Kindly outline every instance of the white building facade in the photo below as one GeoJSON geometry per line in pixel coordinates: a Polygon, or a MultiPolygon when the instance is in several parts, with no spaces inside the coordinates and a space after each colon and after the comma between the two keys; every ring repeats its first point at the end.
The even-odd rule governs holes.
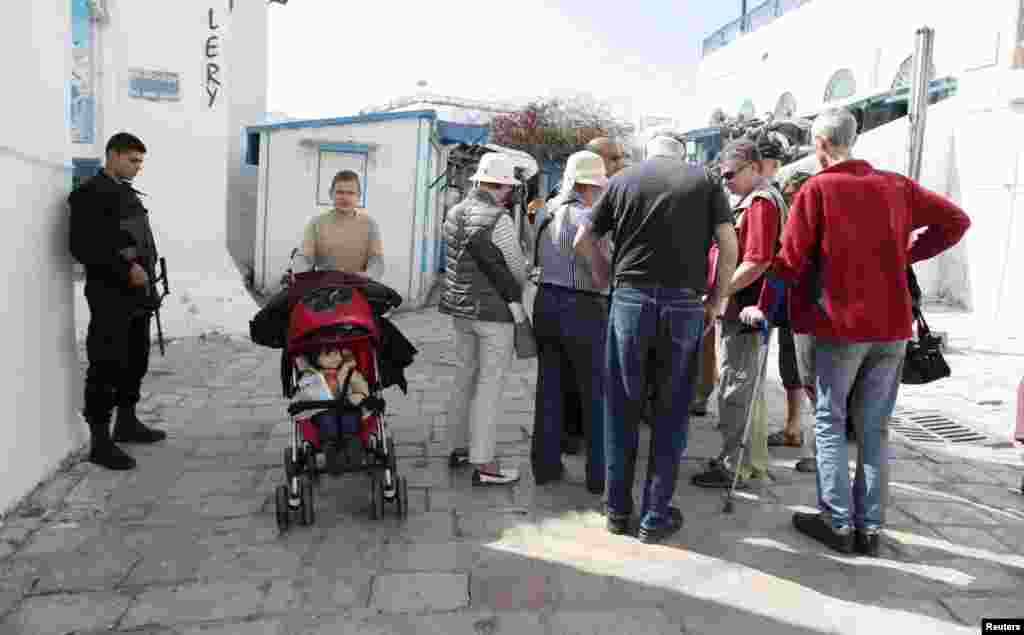
{"type": "MultiPolygon", "coordinates": [[[[812,115],[828,105],[847,103],[889,91],[909,80],[917,29],[928,26],[935,31],[932,77],[956,80],[956,95],[929,107],[923,151],[921,183],[957,201],[972,218],[972,229],[955,249],[916,267],[926,294],[960,304],[991,326],[992,337],[1000,337],[1024,304],[1012,274],[1024,267],[1024,78],[1024,5],[1018,0],[980,0],[970,5],[909,0],[898,2],[871,0],[853,4],[839,0],[769,0],[748,14],[745,34],[734,24],[707,39],[697,75],[697,108],[686,128],[704,128],[717,108],[727,115],[812,115]]],[[[905,173],[909,139],[906,116],[862,135],[853,153],[882,168],[905,173]]]]}
{"type": "Polygon", "coordinates": [[[255,214],[257,171],[243,162],[245,125],[262,123],[266,106],[268,9],[265,0],[178,0],[172,3],[119,0],[61,0],[57,2],[15,2],[6,7],[0,46],[6,60],[29,60],[33,63],[5,65],[9,86],[18,88],[17,99],[5,98],[0,160],[7,176],[0,185],[0,200],[9,217],[20,219],[3,232],[9,298],[3,335],[5,350],[14,352],[3,376],[12,425],[0,427],[0,449],[6,477],[0,481],[0,514],[11,506],[88,438],[80,417],[82,382],[77,349],[89,322],[80,270],[68,253],[66,200],[75,180],[92,176],[102,164],[106,139],[122,130],[139,136],[150,150],[134,187],[144,192],[160,254],[167,258],[172,292],[162,311],[165,334],[177,338],[215,329],[243,330],[256,307],[242,284],[246,261],[252,261],[252,237],[242,235],[244,214],[255,214]]]}
{"type": "MultiPolygon", "coordinates": [[[[162,314],[165,336],[189,336],[213,330],[245,331],[244,315],[257,309],[241,282],[253,257],[245,219],[255,215],[258,172],[244,162],[245,126],[262,122],[265,116],[267,76],[267,6],[259,0],[183,0],[173,3],[143,3],[108,0],[103,3],[103,18],[72,24],[89,62],[80,64],[80,75],[88,75],[91,100],[72,112],[70,152],[82,177],[90,175],[103,160],[106,139],[122,130],[139,136],[148,148],[145,165],[133,184],[144,196],[159,251],[167,260],[172,292],[162,314]]],[[[89,313],[80,288],[76,294],[76,333],[83,338],[89,313]]],[[[87,0],[68,0],[73,4],[92,4],[87,0]]]]}
{"type": "Polygon", "coordinates": [[[0,44],[8,52],[7,59],[26,59],[34,63],[4,65],[9,87],[18,86],[17,99],[5,98],[0,126],[0,168],[5,176],[0,183],[0,205],[10,222],[0,236],[0,257],[6,276],[4,327],[0,332],[0,345],[8,357],[0,373],[0,387],[7,410],[7,423],[0,427],[0,464],[4,467],[0,484],[0,515],[86,439],[85,427],[75,413],[81,405],[81,381],[74,333],[72,263],[68,253],[66,199],[72,179],[66,108],[67,77],[72,67],[69,29],[71,6],[63,2],[55,12],[53,3],[20,2],[6,7],[0,44]]]}

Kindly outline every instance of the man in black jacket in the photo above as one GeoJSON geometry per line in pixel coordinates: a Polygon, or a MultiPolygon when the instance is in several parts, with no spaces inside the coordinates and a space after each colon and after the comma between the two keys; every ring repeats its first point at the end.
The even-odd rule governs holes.
{"type": "Polygon", "coordinates": [[[70,249],[73,256],[86,267],[85,295],[91,312],[87,338],[88,368],[85,383],[85,417],[90,427],[91,439],[90,461],[110,469],[125,470],[135,468],[135,460],[113,442],[152,443],[166,439],[166,433],[147,427],[137,419],[135,407],[140,398],[141,382],[148,369],[151,315],[160,304],[153,283],[158,256],[147,212],[131,182],[141,168],[147,150],[140,139],[128,133],[117,133],[107,142],[105,168],[70,194],[70,249]],[[115,406],[118,411],[112,436],[108,425],[115,406]]]}

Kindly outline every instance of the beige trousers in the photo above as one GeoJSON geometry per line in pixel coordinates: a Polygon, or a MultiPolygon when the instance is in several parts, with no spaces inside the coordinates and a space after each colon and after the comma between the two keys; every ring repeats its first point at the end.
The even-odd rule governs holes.
{"type": "Polygon", "coordinates": [[[507,369],[511,361],[514,345],[514,328],[512,323],[475,321],[457,317],[453,319],[456,342],[456,378],[448,405],[447,434],[451,449],[469,447],[469,461],[474,464],[485,464],[494,460],[497,440],[496,426],[507,369]]]}

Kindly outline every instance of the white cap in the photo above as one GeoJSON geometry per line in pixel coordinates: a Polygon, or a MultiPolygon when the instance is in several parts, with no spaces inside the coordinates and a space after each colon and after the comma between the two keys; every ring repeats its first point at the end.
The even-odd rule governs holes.
{"type": "Polygon", "coordinates": [[[482,156],[478,164],[477,171],[469,180],[478,182],[486,182],[504,185],[518,185],[522,184],[515,177],[514,162],[498,152],[490,152],[482,156]]]}
{"type": "Polygon", "coordinates": [[[593,185],[601,187],[606,187],[608,182],[604,162],[600,155],[593,152],[584,150],[577,152],[570,156],[567,162],[564,179],[570,187],[577,183],[593,185]]]}

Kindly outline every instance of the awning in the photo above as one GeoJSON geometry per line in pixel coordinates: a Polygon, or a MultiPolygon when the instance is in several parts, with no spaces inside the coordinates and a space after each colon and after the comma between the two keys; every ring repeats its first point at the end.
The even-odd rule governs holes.
{"type": "Polygon", "coordinates": [[[437,121],[438,133],[442,145],[452,145],[462,143],[469,145],[485,144],[489,139],[489,126],[485,125],[462,124],[458,123],[442,121],[437,121]]]}

